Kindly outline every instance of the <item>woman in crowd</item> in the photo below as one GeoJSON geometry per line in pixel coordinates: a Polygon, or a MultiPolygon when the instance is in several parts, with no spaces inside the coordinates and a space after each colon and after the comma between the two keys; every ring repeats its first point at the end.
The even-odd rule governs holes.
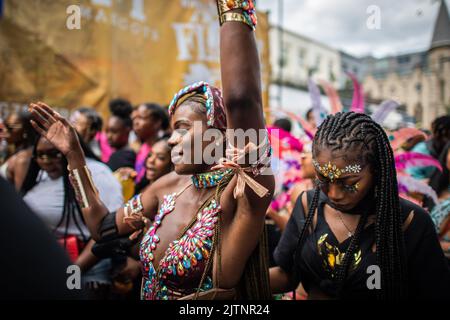
{"type": "MultiPolygon", "coordinates": [[[[432,137],[427,141],[420,142],[415,145],[411,151],[429,155],[437,159],[438,159],[444,148],[446,144],[450,142],[450,115],[445,115],[447,116],[442,116],[435,119],[432,124],[432,137]]],[[[421,167],[412,167],[407,170],[409,174],[413,177],[417,179],[424,179],[428,180],[434,172],[434,167],[426,166],[428,167],[421,167]]]]}
{"type": "Polygon", "coordinates": [[[218,166],[202,157],[201,163],[195,163],[195,140],[199,138],[202,156],[210,143],[201,139],[208,129],[218,135],[213,140],[216,152],[211,152],[213,160],[219,157],[225,146],[223,142],[225,129],[266,130],[261,105],[261,85],[259,61],[253,27],[257,24],[252,0],[244,9],[237,1],[231,12],[224,0],[218,0],[218,6],[222,24],[220,45],[222,80],[224,96],[223,101],[219,90],[203,82],[192,85],[180,91],[174,98],[169,108],[170,122],[174,132],[169,140],[175,171],[160,178],[116,213],[111,213],[96,196],[95,187],[90,181],[83,154],[73,129],[65,119],[44,104],[31,104],[34,119],[33,126],[66,156],[73,177],[77,177],[77,190],[83,197],[83,214],[94,239],[124,235],[140,230],[152,219],[152,225],[145,233],[140,248],[140,256],[143,267],[143,278],[142,297],[146,299],[209,298],[257,298],[262,299],[270,297],[266,267],[263,263],[264,243],[259,241],[263,233],[265,215],[274,187],[274,179],[269,168],[270,147],[266,132],[259,140],[247,139],[247,146],[237,144],[233,136],[226,136],[226,142],[229,158],[221,160],[218,166]]]}
{"type": "MultiPolygon", "coordinates": [[[[59,241],[65,248],[74,263],[80,267],[83,273],[83,282],[92,289],[93,297],[98,297],[98,294],[102,294],[110,282],[109,275],[110,261],[106,260],[99,262],[91,252],[91,248],[93,244],[89,231],[85,224],[80,208],[75,198],[74,190],[69,180],[67,162],[63,155],[45,137],[37,139],[33,149],[31,161],[21,190],[25,201],[53,232],[59,241]],[[97,286],[100,290],[94,290],[97,286]]],[[[86,156],[86,164],[93,173],[100,197],[110,211],[117,210],[123,204],[120,185],[114,179],[110,170],[103,164],[92,159],[95,155],[81,143],[82,149],[86,156]]]]}
{"type": "Polygon", "coordinates": [[[437,192],[439,203],[435,204],[427,198],[428,207],[430,210],[431,217],[435,225],[440,240],[441,246],[450,265],[450,173],[450,141],[444,148],[439,158],[443,171],[435,170],[430,179],[430,186],[437,192]]]}
{"type": "Polygon", "coordinates": [[[152,183],[156,181],[157,179],[173,170],[173,165],[171,161],[171,151],[170,146],[168,143],[169,136],[164,136],[155,142],[145,161],[145,175],[140,183],[136,184],[135,189],[135,194],[139,194],[152,183]]]}
{"type": "Polygon", "coordinates": [[[309,124],[313,130],[317,129],[317,123],[314,115],[314,111],[311,107],[310,109],[308,109],[305,115],[306,120],[309,124]]]}
{"type": "Polygon", "coordinates": [[[9,152],[9,157],[5,163],[0,168],[0,175],[13,184],[19,191],[22,184],[29,164],[32,152],[32,147],[33,143],[36,139],[36,133],[30,124],[31,114],[27,111],[22,111],[17,113],[13,113],[8,116],[4,124],[6,130],[5,134],[8,145],[9,152]]]}
{"type": "Polygon", "coordinates": [[[171,149],[169,143],[169,137],[164,137],[155,142],[146,160],[146,178],[150,184],[154,182],[161,177],[169,173],[173,170],[173,164],[171,161],[171,149]]]}
{"type": "Polygon", "coordinates": [[[367,115],[350,112],[330,115],[320,126],[313,142],[313,162],[317,177],[317,185],[315,189],[300,195],[275,253],[278,266],[270,270],[272,292],[285,292],[294,289],[301,281],[310,299],[360,299],[441,298],[447,295],[450,289],[450,272],[441,249],[430,217],[423,209],[399,197],[393,153],[384,130],[367,115]]]}
{"type": "Polygon", "coordinates": [[[145,175],[145,160],[151,150],[152,146],[158,138],[164,135],[164,131],[169,127],[169,120],[166,111],[159,105],[152,103],[147,103],[138,106],[133,116],[133,130],[142,143],[136,158],[135,170],[137,174],[136,183],[140,183],[145,175]]]}
{"type": "Polygon", "coordinates": [[[443,149],[439,157],[439,160],[442,167],[442,172],[436,168],[433,173],[430,179],[430,185],[436,192],[440,201],[443,201],[450,198],[450,177],[449,173],[450,167],[450,141],[443,149]]]}
{"type": "Polygon", "coordinates": [[[81,107],[75,110],[70,119],[73,125],[80,136],[83,140],[86,145],[90,148],[98,159],[102,158],[101,157],[101,151],[99,143],[95,138],[102,130],[103,125],[103,121],[100,115],[91,107],[81,107]]]}
{"type": "Polygon", "coordinates": [[[116,103],[118,102],[110,104],[110,110],[112,115],[108,120],[106,133],[108,144],[115,150],[109,158],[107,164],[113,172],[124,167],[133,169],[136,161],[136,153],[128,146],[129,136],[133,126],[131,118],[132,106],[126,103],[116,103]]]}
{"type": "Polygon", "coordinates": [[[269,207],[267,214],[276,224],[282,232],[285,228],[287,223],[290,217],[291,211],[294,207],[297,199],[299,195],[303,192],[314,188],[315,171],[312,163],[312,159],[311,144],[304,146],[304,150],[301,156],[301,162],[300,175],[301,181],[295,184],[289,191],[290,197],[289,209],[288,215],[278,212],[269,207]]]}

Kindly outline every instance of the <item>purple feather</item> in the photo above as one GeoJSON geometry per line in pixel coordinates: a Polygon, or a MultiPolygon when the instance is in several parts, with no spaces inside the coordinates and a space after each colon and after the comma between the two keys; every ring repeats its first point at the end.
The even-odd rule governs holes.
{"type": "Polygon", "coordinates": [[[403,170],[410,167],[420,167],[433,166],[437,168],[442,172],[442,167],[439,161],[431,156],[425,154],[414,152],[406,152],[395,156],[395,162],[397,170],[403,170]]]}
{"type": "Polygon", "coordinates": [[[308,81],[308,88],[310,96],[312,103],[312,107],[316,121],[316,124],[318,128],[320,125],[325,119],[327,115],[327,111],[326,110],[323,106],[321,102],[321,97],[319,88],[311,78],[309,78],[308,81]]]}
{"type": "Polygon", "coordinates": [[[379,124],[382,124],[390,113],[398,107],[399,105],[398,103],[392,100],[385,100],[387,101],[383,101],[376,111],[372,114],[372,119],[379,124]]]}
{"type": "Polygon", "coordinates": [[[399,188],[403,189],[407,189],[410,192],[417,192],[428,196],[433,199],[434,203],[438,203],[438,197],[435,191],[430,186],[425,183],[421,181],[405,175],[400,175],[399,174],[398,179],[399,188]]]}

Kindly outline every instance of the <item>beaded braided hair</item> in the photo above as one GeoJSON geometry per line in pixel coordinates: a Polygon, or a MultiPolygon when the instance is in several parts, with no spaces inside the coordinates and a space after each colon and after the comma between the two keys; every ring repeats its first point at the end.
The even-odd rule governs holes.
{"type": "MultiPolygon", "coordinates": [[[[375,230],[376,255],[378,265],[381,270],[381,288],[378,292],[381,299],[397,299],[405,297],[407,292],[406,279],[406,255],[402,227],[403,221],[400,208],[397,182],[393,152],[386,134],[382,128],[368,116],[364,114],[351,112],[341,113],[328,116],[318,129],[313,142],[313,156],[315,157],[321,148],[326,148],[332,151],[354,151],[355,156],[362,165],[370,164],[375,177],[374,186],[376,195],[373,199],[376,217],[375,230]]],[[[338,296],[342,295],[349,266],[360,239],[360,235],[367,221],[367,212],[361,218],[342,261],[337,271],[336,284],[338,296]]],[[[318,206],[320,189],[318,185],[315,190],[305,222],[300,235],[296,252],[300,252],[306,237],[306,230],[311,228],[314,214],[318,206]]]]}

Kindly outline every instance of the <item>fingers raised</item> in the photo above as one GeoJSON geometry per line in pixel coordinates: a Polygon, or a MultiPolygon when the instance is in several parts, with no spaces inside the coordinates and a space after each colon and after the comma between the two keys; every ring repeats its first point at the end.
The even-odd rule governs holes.
{"type": "Polygon", "coordinates": [[[38,133],[39,134],[42,136],[46,137],[46,133],[47,131],[41,128],[35,121],[31,120],[30,121],[30,122],[33,127],[38,133]]]}
{"type": "Polygon", "coordinates": [[[37,103],[39,112],[45,117],[47,121],[51,124],[55,123],[57,121],[54,116],[53,116],[55,112],[47,105],[41,102],[39,102],[37,103]]]}
{"type": "Polygon", "coordinates": [[[45,129],[47,129],[49,128],[51,124],[50,123],[47,119],[46,114],[42,112],[40,108],[37,104],[32,103],[30,104],[30,108],[29,110],[36,124],[38,124],[45,129]]]}
{"type": "Polygon", "coordinates": [[[38,105],[43,109],[57,121],[61,121],[65,126],[70,126],[70,124],[67,120],[67,119],[63,117],[56,111],[50,107],[46,104],[42,102],[38,102],[38,105]]]}

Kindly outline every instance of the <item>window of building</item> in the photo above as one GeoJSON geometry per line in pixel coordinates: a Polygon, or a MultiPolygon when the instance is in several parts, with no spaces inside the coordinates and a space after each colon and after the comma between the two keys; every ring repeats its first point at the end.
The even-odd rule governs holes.
{"type": "Polygon", "coordinates": [[[392,95],[396,93],[396,87],[395,86],[391,86],[390,88],[390,92],[392,95]]]}
{"type": "Polygon", "coordinates": [[[334,65],[332,59],[331,61],[330,59],[328,68],[329,72],[329,79],[332,83],[333,82],[337,79],[336,78],[333,71],[334,69],[334,65]]]}
{"type": "Polygon", "coordinates": [[[299,64],[300,66],[304,66],[305,65],[306,55],[306,50],[304,48],[300,48],[298,52],[299,64]]]}
{"type": "Polygon", "coordinates": [[[415,86],[415,88],[418,94],[419,93],[420,93],[422,89],[422,85],[419,83],[418,82],[415,86]]]}
{"type": "Polygon", "coordinates": [[[402,56],[397,58],[397,62],[400,64],[405,64],[410,62],[411,58],[410,56],[402,56]]]}
{"type": "Polygon", "coordinates": [[[280,66],[282,67],[286,67],[289,63],[288,57],[289,59],[290,44],[286,43],[283,44],[283,45],[281,58],[279,62],[280,66]]]}
{"type": "Polygon", "coordinates": [[[316,61],[315,65],[317,69],[320,69],[321,59],[321,55],[317,55],[316,57],[316,61]]]}

